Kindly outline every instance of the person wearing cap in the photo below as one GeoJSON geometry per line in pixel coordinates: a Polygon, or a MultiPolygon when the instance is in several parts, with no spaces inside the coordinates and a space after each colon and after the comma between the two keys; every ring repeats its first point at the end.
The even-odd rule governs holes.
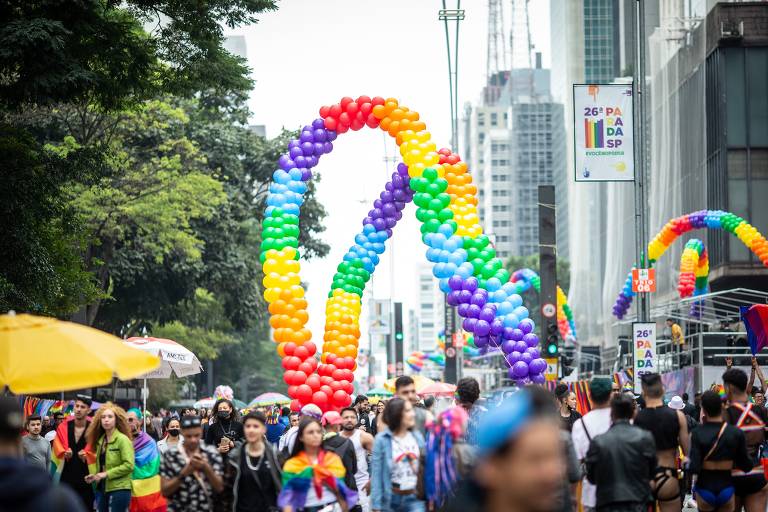
{"type": "MultiPolygon", "coordinates": [[[[594,377],[589,384],[589,391],[592,404],[592,410],[573,423],[572,438],[577,457],[580,461],[584,461],[591,442],[594,437],[607,431],[611,425],[610,401],[615,391],[613,381],[607,377],[594,377]]],[[[584,512],[592,512],[596,506],[596,487],[585,478],[582,482],[582,488],[581,501],[584,512]]]]}
{"type": "Polygon", "coordinates": [[[564,454],[556,411],[552,404],[553,396],[540,387],[528,386],[516,392],[482,417],[478,429],[478,459],[468,478],[460,484],[455,496],[448,500],[442,510],[449,512],[505,512],[510,511],[541,512],[553,512],[562,510],[561,490],[566,477],[564,454]]]}
{"type": "Polygon", "coordinates": [[[224,487],[221,475],[223,468],[222,457],[216,447],[207,445],[202,442],[203,431],[201,418],[197,416],[183,416],[181,420],[181,430],[184,437],[184,444],[176,450],[171,450],[163,454],[160,469],[162,494],[168,499],[168,512],[212,512],[215,495],[222,492],[224,487]]]}
{"type": "Polygon", "coordinates": [[[22,444],[23,414],[17,397],[0,397],[0,512],[30,512],[47,511],[70,512],[86,512],[85,508],[73,490],[67,486],[55,486],[46,471],[24,460],[22,444]]]}
{"type": "Polygon", "coordinates": [[[421,455],[425,445],[424,437],[416,427],[415,409],[411,401],[396,396],[388,402],[383,415],[385,426],[375,438],[370,471],[371,479],[371,489],[370,502],[372,511],[414,512],[423,511],[426,505],[417,497],[417,487],[421,455]]]}
{"type": "Polygon", "coordinates": [[[131,477],[135,464],[135,455],[125,411],[120,407],[108,401],[98,409],[86,433],[89,448],[88,452],[89,474],[85,478],[86,482],[96,486],[97,508],[98,512],[127,512],[130,506],[131,496],[131,477]]]}
{"type": "Polygon", "coordinates": [[[85,482],[85,478],[89,473],[86,457],[88,446],[86,432],[91,420],[88,415],[91,410],[92,400],[88,396],[78,395],[74,401],[73,415],[58,425],[54,432],[52,443],[52,471],[57,474],[61,483],[70,486],[80,497],[85,508],[89,510],[93,510],[94,500],[93,486],[85,482]]]}
{"type": "Polygon", "coordinates": [[[260,412],[252,411],[243,418],[244,434],[245,439],[243,443],[238,443],[226,459],[224,473],[224,499],[230,500],[232,504],[225,502],[219,510],[230,510],[234,512],[271,512],[277,510],[277,497],[282,487],[282,472],[281,467],[271,443],[265,442],[265,434],[267,430],[267,418],[260,412]]]}
{"type": "MultiPolygon", "coordinates": [[[[293,450],[298,434],[298,421],[296,426],[291,427],[280,440],[278,448],[280,454],[285,458],[287,458],[293,450]]],[[[312,418],[320,421],[322,417],[322,412],[318,406],[310,403],[301,408],[299,416],[299,422],[305,418],[312,418]]]]}
{"type": "MultiPolygon", "coordinates": [[[[335,411],[328,411],[322,415],[322,425],[325,430],[325,434],[322,446],[324,450],[330,451],[337,454],[341,459],[346,471],[344,482],[351,490],[358,491],[358,489],[355,477],[358,471],[357,462],[357,456],[354,445],[351,440],[340,434],[343,421],[341,415],[335,411]]],[[[363,510],[359,504],[353,510],[363,510]]]]}
{"type": "MultiPolygon", "coordinates": [[[[593,438],[586,456],[587,479],[596,486],[596,511],[601,512],[647,512],[649,503],[654,501],[650,483],[656,471],[656,447],[651,433],[630,423],[634,415],[634,403],[628,396],[618,395],[611,402],[611,414],[612,424],[608,431],[593,438]]],[[[680,510],[681,502],[677,499],[677,510],[680,510]]]]}
{"type": "Polygon", "coordinates": [[[669,407],[665,406],[663,401],[665,390],[659,373],[642,374],[642,392],[646,407],[638,412],[634,420],[635,425],[651,433],[654,440],[658,464],[651,482],[654,498],[661,512],[671,512],[680,511],[682,507],[680,480],[678,480],[677,461],[680,448],[684,457],[688,455],[690,443],[687,420],[682,412],[684,405],[680,396],[675,396],[669,407]]]}
{"type": "Polygon", "coordinates": [[[135,465],[132,478],[131,512],[154,512],[165,509],[166,501],[161,492],[161,483],[159,473],[160,462],[161,458],[158,446],[154,439],[142,428],[142,412],[137,408],[132,408],[127,411],[127,420],[131,431],[135,457],[135,465]]]}

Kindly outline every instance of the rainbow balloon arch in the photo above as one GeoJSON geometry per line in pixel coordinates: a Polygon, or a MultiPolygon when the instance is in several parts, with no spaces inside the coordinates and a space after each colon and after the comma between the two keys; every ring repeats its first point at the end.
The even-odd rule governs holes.
{"type": "MultiPolygon", "coordinates": [[[[430,361],[440,368],[444,368],[445,364],[445,336],[444,331],[439,331],[436,349],[425,351],[413,351],[406,359],[406,363],[412,371],[418,373],[423,370],[426,362],[430,361]]],[[[474,337],[466,332],[462,332],[463,337],[462,350],[463,356],[468,359],[475,358],[483,354],[488,349],[478,349],[474,343],[474,337]]]]}
{"type": "Polygon", "coordinates": [[[361,96],[356,99],[345,97],[339,103],[320,108],[320,117],[302,129],[299,138],[290,141],[287,153],[280,157],[267,198],[260,255],[264,272],[265,299],[269,305],[270,323],[285,372],[284,376],[293,410],[312,402],[324,410],[338,409],[350,404],[360,335],[359,320],[363,292],[407,203],[413,201],[417,206],[416,217],[421,223],[422,240],[428,248],[426,254],[448,303],[456,307],[464,330],[472,334],[478,348],[513,343],[520,358],[513,363],[507,358],[509,376],[520,384],[544,382],[545,361],[541,359],[533,323],[509,275],[479,223],[477,208],[477,189],[465,163],[448,149],[438,151],[418,113],[400,105],[397,99],[361,96]],[[363,221],[363,228],[337,268],[326,303],[326,321],[320,362],[314,357],[318,349],[306,324],[308,320],[307,303],[300,276],[299,219],[304,193],[321,156],[331,152],[338,135],[366,127],[385,130],[398,144],[403,160],[363,221]]]}
{"type": "MultiPolygon", "coordinates": [[[[702,210],[671,219],[648,245],[649,268],[653,266],[679,236],[696,229],[721,229],[738,237],[740,241],[758,257],[764,266],[768,267],[768,241],[758,230],[742,218],[732,213],[718,210],[702,210]]],[[[704,243],[699,239],[693,238],[686,243],[681,258],[678,292],[681,298],[702,296],[708,292],[709,259],[704,243]]],[[[632,304],[636,292],[632,291],[632,271],[630,271],[623,287],[617,298],[612,310],[614,316],[619,319],[624,318],[632,304]]],[[[700,318],[702,301],[693,301],[689,315],[700,318]]]]}

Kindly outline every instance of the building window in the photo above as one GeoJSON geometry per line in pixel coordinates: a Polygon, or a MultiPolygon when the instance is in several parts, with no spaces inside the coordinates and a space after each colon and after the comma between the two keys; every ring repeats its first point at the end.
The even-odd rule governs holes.
{"type": "Polygon", "coordinates": [[[421,303],[420,307],[424,310],[430,309],[428,310],[434,309],[434,304],[432,303],[421,303]]]}

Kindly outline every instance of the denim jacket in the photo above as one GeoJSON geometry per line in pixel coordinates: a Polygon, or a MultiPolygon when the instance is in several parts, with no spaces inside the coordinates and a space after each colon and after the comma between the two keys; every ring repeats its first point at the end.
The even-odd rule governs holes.
{"type": "MultiPolygon", "coordinates": [[[[392,471],[392,441],[393,435],[389,429],[386,428],[376,436],[373,449],[371,465],[369,469],[369,473],[371,477],[371,510],[389,510],[392,497],[392,483],[391,479],[392,471]]],[[[425,442],[424,438],[420,432],[416,430],[410,431],[414,436],[421,452],[425,446],[425,442]]]]}

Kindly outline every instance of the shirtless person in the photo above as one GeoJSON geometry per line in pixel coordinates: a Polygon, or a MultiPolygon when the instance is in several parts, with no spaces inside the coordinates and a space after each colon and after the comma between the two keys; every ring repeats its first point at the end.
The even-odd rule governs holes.
{"type": "Polygon", "coordinates": [[[682,507],[680,484],[677,473],[677,461],[678,447],[682,448],[683,455],[688,456],[690,441],[686,419],[682,412],[665,406],[663,401],[664,393],[664,388],[659,374],[647,374],[642,377],[642,389],[646,407],[637,414],[634,424],[652,433],[655,442],[658,466],[651,482],[651,486],[654,498],[661,512],[679,512],[682,507]]]}
{"type": "Polygon", "coordinates": [[[372,435],[358,428],[358,416],[357,411],[353,408],[346,408],[341,411],[342,425],[341,435],[351,440],[354,446],[357,460],[357,472],[355,476],[359,497],[359,504],[363,512],[369,512],[370,509],[368,495],[370,491],[370,477],[368,471],[368,467],[367,456],[371,454],[373,447],[374,439],[372,435]]]}

